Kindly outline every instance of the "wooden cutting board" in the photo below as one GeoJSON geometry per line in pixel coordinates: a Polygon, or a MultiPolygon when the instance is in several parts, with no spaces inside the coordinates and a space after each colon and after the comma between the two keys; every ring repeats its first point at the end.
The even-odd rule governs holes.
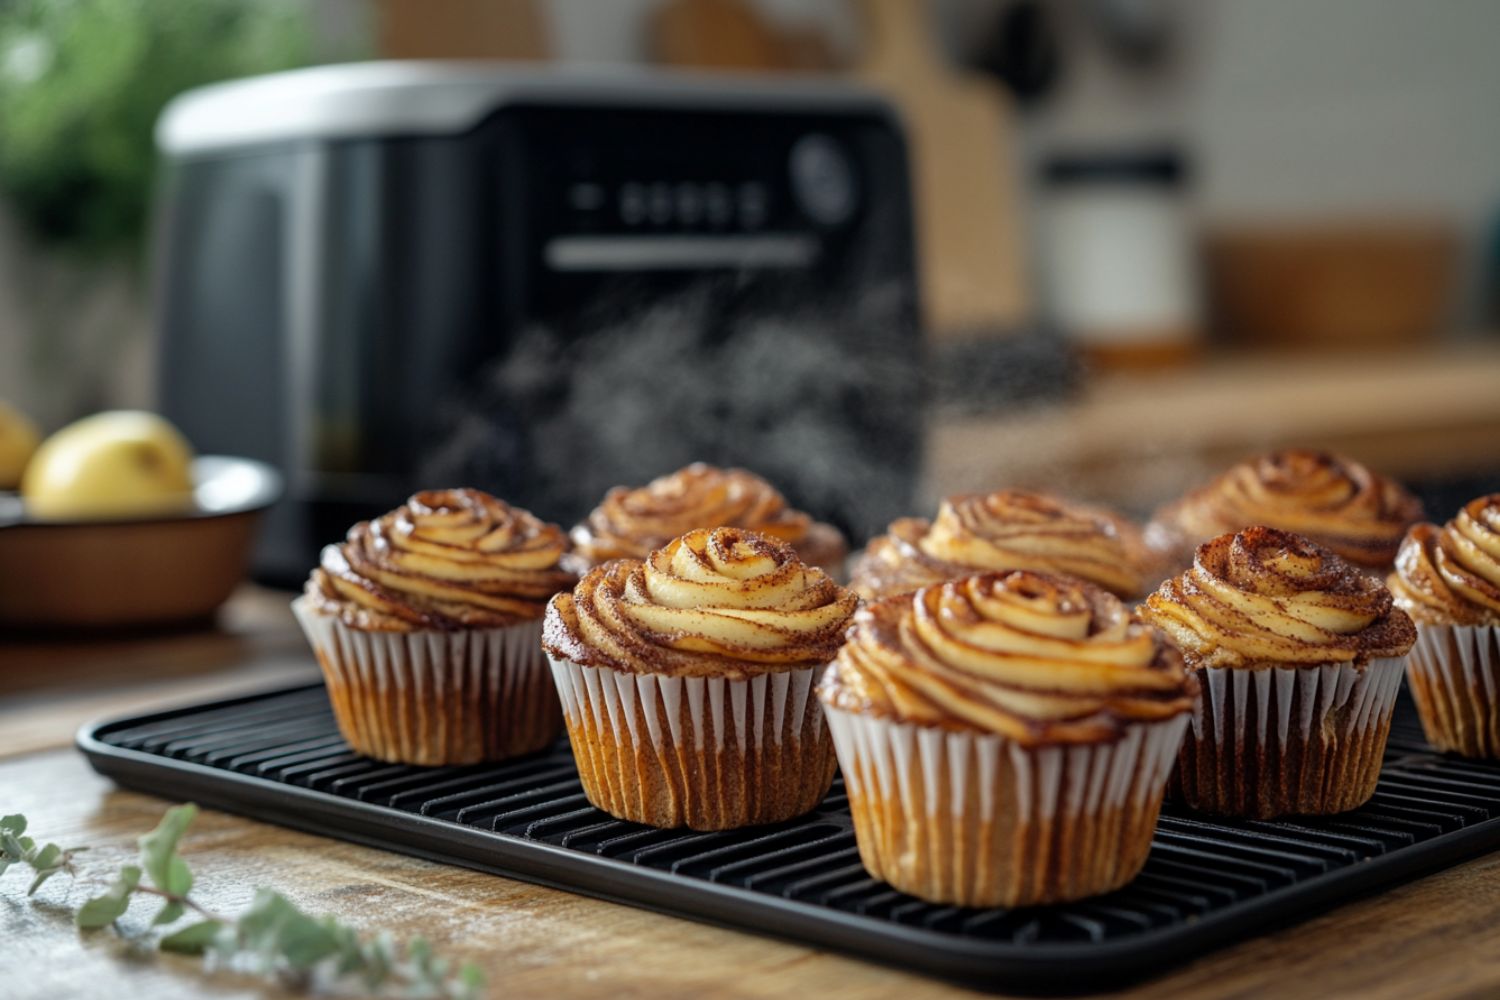
{"type": "Polygon", "coordinates": [[[379,48],[383,57],[397,59],[480,59],[547,60],[550,48],[545,17],[532,0],[381,0],[378,8],[379,48]]]}
{"type": "Polygon", "coordinates": [[[663,0],[649,14],[647,35],[650,57],[659,64],[691,68],[751,71],[814,71],[830,69],[835,59],[827,37],[812,22],[784,22],[767,18],[750,0],[663,0]]]}
{"type": "Polygon", "coordinates": [[[666,0],[651,11],[647,33],[652,57],[661,64],[693,68],[747,70],[764,70],[780,68],[775,36],[771,27],[750,4],[739,0],[666,0]]]}
{"type": "Polygon", "coordinates": [[[1031,317],[1022,234],[1014,108],[1000,85],[977,74],[956,71],[935,51],[927,4],[918,0],[858,0],[867,39],[855,73],[893,99],[902,113],[908,136],[914,181],[925,319],[929,335],[936,339],[1003,334],[1025,325],[1031,317]]]}

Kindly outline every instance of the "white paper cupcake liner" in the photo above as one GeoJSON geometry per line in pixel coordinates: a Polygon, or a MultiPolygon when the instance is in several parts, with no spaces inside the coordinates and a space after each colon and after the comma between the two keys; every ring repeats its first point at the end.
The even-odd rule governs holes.
{"type": "Polygon", "coordinates": [[[767,674],[744,680],[631,673],[549,657],[583,786],[591,803],[615,816],[660,827],[687,826],[694,829],[723,829],[782,820],[810,811],[827,792],[834,770],[832,747],[813,687],[821,666],[767,674]]]}
{"type": "Polygon", "coordinates": [[[1436,748],[1473,757],[1500,758],[1500,628],[1493,626],[1419,625],[1417,641],[1406,663],[1410,686],[1428,741],[1436,748]]]}
{"type": "Polygon", "coordinates": [[[1406,657],[1373,659],[1362,669],[1346,664],[1256,669],[1198,668],[1201,691],[1168,793],[1193,808],[1212,813],[1265,819],[1288,814],[1327,814],[1347,811],[1362,805],[1374,792],[1406,657]]]}
{"type": "Polygon", "coordinates": [[[540,645],[541,619],[502,628],[443,631],[386,632],[366,631],[346,626],[339,617],[319,611],[304,597],[293,601],[292,608],[321,664],[340,732],[357,752],[382,760],[422,765],[453,765],[505,759],[542,749],[560,734],[562,719],[540,645]]]}
{"type": "Polygon", "coordinates": [[[1157,723],[1131,725],[1119,741],[1087,745],[1028,747],[1004,737],[900,722],[831,707],[825,707],[849,797],[862,862],[872,875],[925,900],[967,906],[1018,906],[1069,900],[1108,892],[1132,880],[1146,860],[1168,777],[1187,723],[1186,715],[1157,723]]]}

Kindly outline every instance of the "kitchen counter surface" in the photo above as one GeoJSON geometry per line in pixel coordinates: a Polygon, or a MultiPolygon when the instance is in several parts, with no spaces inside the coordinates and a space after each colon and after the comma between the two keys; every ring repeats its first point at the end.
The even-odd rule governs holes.
{"type": "MultiPolygon", "coordinates": [[[[730,931],[206,811],[182,845],[199,880],[194,891],[212,909],[234,911],[246,905],[255,886],[275,886],[312,911],[331,913],[358,926],[429,938],[441,954],[477,961],[487,971],[491,997],[781,997],[857,998],[980,995],[811,948],[730,931]]],[[[135,837],[153,827],[167,803],[120,789],[95,775],[71,746],[73,731],[88,718],[164,703],[225,695],[311,677],[315,670],[280,595],[248,588],[232,601],[217,630],[84,641],[0,638],[0,812],[25,812],[40,837],[94,848],[80,859],[80,885],[56,878],[28,903],[19,872],[0,880],[0,993],[15,1000],[102,996],[156,1000],[193,997],[278,997],[292,995],[233,973],[204,973],[197,960],[149,954],[108,931],[82,937],[71,925],[71,908],[135,851],[135,837]]],[[[1486,997],[1500,995],[1500,853],[1217,952],[1115,997],[1486,997]]],[[[125,929],[143,931],[146,919],[132,911],[125,929]]]]}
{"type": "Polygon", "coordinates": [[[1007,486],[1056,490],[1145,512],[1247,455],[1279,447],[1314,445],[1347,454],[1386,474],[1410,480],[1493,473],[1500,416],[1500,339],[1490,335],[1436,349],[1332,354],[1215,353],[1196,364],[1163,371],[1105,373],[1085,381],[1074,396],[1003,413],[935,419],[928,431],[924,500],[931,507],[941,495],[1007,486]]]}

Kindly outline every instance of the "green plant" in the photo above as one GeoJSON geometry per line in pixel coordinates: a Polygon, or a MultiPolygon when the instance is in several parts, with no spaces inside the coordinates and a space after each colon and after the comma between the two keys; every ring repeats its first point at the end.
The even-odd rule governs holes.
{"type": "Polygon", "coordinates": [[[211,82],[306,64],[310,56],[309,34],[301,7],[284,0],[0,0],[0,188],[21,220],[40,238],[53,244],[93,254],[131,253],[140,247],[154,167],[153,126],[164,104],[182,91],[211,82]]]}
{"type": "MultiPolygon", "coordinates": [[[[414,939],[401,949],[387,933],[368,937],[330,917],[311,917],[280,893],[259,889],[250,907],[236,918],[214,914],[191,897],[195,877],[178,851],[179,842],[198,812],[194,804],[170,808],[154,830],[139,838],[139,863],[122,866],[108,890],[85,901],[74,914],[78,928],[88,931],[116,925],[137,897],[154,897],[162,902],[149,927],[171,928],[191,912],[196,919],[157,939],[163,951],[211,956],[225,963],[308,989],[353,980],[370,992],[414,997],[475,998],[483,991],[483,976],[476,966],[467,964],[452,973],[448,961],[435,956],[424,939],[414,939]]],[[[85,848],[61,848],[52,842],[40,846],[26,834],[27,818],[15,813],[0,818],[0,876],[12,865],[24,865],[34,872],[27,894],[32,895],[50,878],[62,871],[77,877],[72,858],[85,848]]]]}

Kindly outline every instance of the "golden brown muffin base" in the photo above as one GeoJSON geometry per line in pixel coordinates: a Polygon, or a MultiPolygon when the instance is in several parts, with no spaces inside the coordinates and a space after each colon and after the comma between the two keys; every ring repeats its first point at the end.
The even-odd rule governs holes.
{"type": "Polygon", "coordinates": [[[1139,726],[1144,738],[1093,745],[1024,747],[999,737],[957,734],[831,709],[862,864],[872,875],[900,890],[934,903],[981,907],[1013,907],[1069,901],[1109,892],[1132,881],[1146,861],[1162,801],[1166,775],[1186,720],[1182,718],[1139,726]],[[1091,806],[1089,789],[1118,765],[1125,776],[1125,791],[1112,803],[1100,795],[1091,806]],[[1048,812],[1039,786],[1056,769],[1055,808],[1048,812]],[[900,749],[914,728],[917,732],[915,753],[900,749]],[[882,767],[892,779],[882,786],[882,767]]]}
{"type": "Polygon", "coordinates": [[[818,701],[812,693],[814,675],[821,667],[786,672],[805,675],[801,684],[789,683],[778,707],[771,676],[739,681],[710,678],[651,677],[651,686],[637,685],[637,676],[605,667],[586,667],[564,660],[554,660],[554,677],[564,697],[566,723],[583,789],[590,802],[613,817],[663,828],[687,827],[696,830],[722,830],[786,820],[813,810],[827,793],[835,770],[833,748],[818,701]],[[720,686],[722,711],[714,712],[710,695],[703,696],[696,722],[688,696],[678,696],[675,737],[666,699],[641,693],[659,684],[720,686]],[[756,682],[764,687],[757,742],[754,698],[745,694],[743,724],[736,721],[732,691],[738,686],[747,693],[756,682]],[[611,713],[603,685],[621,685],[634,693],[628,704],[617,700],[611,713]],[[799,723],[792,702],[799,697],[805,704],[799,723]]]}
{"type": "MultiPolygon", "coordinates": [[[[1014,907],[1064,902],[1106,893],[1129,883],[1145,865],[1162,800],[1155,800],[1155,808],[1112,810],[1089,816],[1077,814],[1028,825],[1012,815],[994,823],[948,814],[927,817],[925,822],[910,822],[899,800],[879,798],[851,804],[861,861],[869,874],[901,891],[935,903],[977,907],[1014,907]]],[[[974,809],[979,792],[971,788],[969,800],[961,808],[974,809]]]]}
{"type": "Polygon", "coordinates": [[[1408,684],[1428,741],[1437,749],[1477,758],[1500,758],[1500,626],[1451,626],[1418,624],[1418,639],[1409,657],[1407,667],[1408,684]]]}
{"type": "Polygon", "coordinates": [[[424,766],[459,765],[502,760],[541,750],[556,740],[562,729],[561,711],[539,644],[540,621],[500,629],[457,632],[362,633],[318,612],[300,613],[321,667],[339,731],[357,753],[384,761],[424,766]]]}
{"type": "Polygon", "coordinates": [[[1287,815],[1325,815],[1355,810],[1373,796],[1379,776],[1401,669],[1402,658],[1372,660],[1361,672],[1351,666],[1197,670],[1202,692],[1200,706],[1187,732],[1168,789],[1168,797],[1202,813],[1266,820],[1287,815]],[[1338,701],[1336,676],[1353,677],[1348,698],[1338,701]],[[1290,671],[1292,684],[1277,684],[1275,674],[1290,671]],[[1279,727],[1283,714],[1288,721],[1284,737],[1279,727]]]}

